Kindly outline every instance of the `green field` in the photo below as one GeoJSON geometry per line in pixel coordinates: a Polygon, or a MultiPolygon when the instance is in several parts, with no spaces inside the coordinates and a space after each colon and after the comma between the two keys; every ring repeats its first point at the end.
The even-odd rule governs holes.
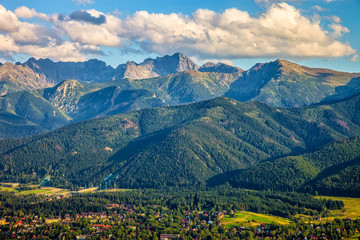
{"type": "Polygon", "coordinates": [[[70,193],[71,192],[65,189],[63,189],[48,187],[44,187],[42,188],[38,188],[30,190],[22,191],[18,194],[24,195],[28,195],[33,194],[38,195],[36,194],[49,195],[65,195],[70,193]]]}
{"type": "Polygon", "coordinates": [[[358,233],[356,234],[350,238],[347,239],[349,240],[359,240],[360,236],[360,233],[358,233]]]}
{"type": "Polygon", "coordinates": [[[336,218],[349,218],[354,220],[356,219],[360,219],[360,198],[339,197],[322,196],[318,196],[315,198],[322,199],[322,198],[329,199],[343,201],[344,203],[344,209],[342,210],[338,210],[332,211],[332,216],[322,219],[325,220],[332,220],[336,218]]]}
{"type": "Polygon", "coordinates": [[[0,187],[0,191],[8,191],[12,192],[19,193],[19,190],[15,189],[17,188],[11,187],[0,187]]]}
{"type": "Polygon", "coordinates": [[[7,184],[5,186],[1,186],[0,189],[0,191],[8,191],[16,193],[22,195],[28,195],[33,194],[38,195],[36,194],[49,195],[65,195],[70,193],[70,191],[66,189],[55,188],[51,187],[43,187],[39,188],[39,185],[27,185],[26,187],[31,189],[27,190],[24,190],[20,191],[19,184],[15,184],[12,186],[11,186],[7,184]]]}
{"type": "MultiPolygon", "coordinates": [[[[19,188],[19,184],[13,184],[11,185],[7,184],[4,186],[0,186],[0,192],[3,191],[7,191],[14,192],[21,195],[28,195],[32,194],[39,195],[37,194],[44,195],[65,195],[70,193],[70,190],[58,188],[50,187],[43,187],[39,188],[39,185],[26,185],[26,186],[31,189],[20,191],[19,188]]],[[[83,189],[78,191],[78,193],[86,193],[95,192],[97,191],[97,187],[92,187],[94,188],[89,188],[83,189]]],[[[117,189],[112,189],[100,190],[103,191],[112,191],[110,192],[117,191],[115,192],[131,191],[131,189],[121,189],[115,188],[117,189]]]]}
{"type": "Polygon", "coordinates": [[[227,215],[222,219],[221,220],[221,224],[222,224],[227,227],[241,226],[245,227],[254,226],[261,224],[277,223],[278,224],[287,224],[291,222],[289,220],[284,218],[271,215],[261,214],[256,213],[252,212],[242,211],[240,212],[235,214],[234,218],[232,218],[228,215],[227,215]]]}

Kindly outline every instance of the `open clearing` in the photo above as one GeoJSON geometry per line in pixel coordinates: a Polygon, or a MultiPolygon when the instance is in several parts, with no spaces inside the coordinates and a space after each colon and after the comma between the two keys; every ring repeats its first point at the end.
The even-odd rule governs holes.
{"type": "MultiPolygon", "coordinates": [[[[26,185],[27,188],[31,188],[28,190],[24,190],[20,191],[19,188],[19,184],[17,183],[13,183],[11,184],[3,184],[3,186],[0,186],[0,191],[8,191],[16,193],[22,195],[28,195],[32,194],[39,195],[66,195],[71,193],[71,191],[66,189],[57,188],[51,187],[43,187],[39,188],[39,185],[26,185]]],[[[92,188],[81,189],[75,193],[83,193],[98,192],[97,187],[92,188]]],[[[121,189],[115,188],[117,189],[111,189],[101,190],[101,192],[106,191],[116,192],[131,191],[131,189],[121,189]]]]}
{"type": "Polygon", "coordinates": [[[65,195],[70,193],[70,191],[65,189],[56,188],[50,187],[41,187],[43,188],[38,188],[30,190],[21,191],[19,194],[24,195],[35,194],[35,195],[39,194],[46,195],[65,195]]]}
{"type": "Polygon", "coordinates": [[[271,215],[261,214],[256,213],[252,212],[242,211],[240,213],[236,213],[233,219],[229,217],[231,216],[227,215],[222,219],[221,220],[221,224],[222,224],[227,227],[241,226],[246,227],[253,226],[261,224],[277,223],[278,224],[289,224],[290,222],[289,220],[284,218],[271,215]]]}
{"type": "Polygon", "coordinates": [[[320,199],[324,198],[327,199],[343,201],[344,203],[344,209],[342,210],[336,210],[332,211],[332,216],[324,218],[322,219],[325,220],[332,220],[336,218],[349,218],[354,220],[356,219],[360,219],[360,198],[339,197],[321,196],[317,196],[316,198],[320,199]]]}

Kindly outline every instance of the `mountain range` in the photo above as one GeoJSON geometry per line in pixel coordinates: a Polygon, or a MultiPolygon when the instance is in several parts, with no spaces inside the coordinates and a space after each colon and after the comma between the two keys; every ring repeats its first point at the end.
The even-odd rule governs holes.
{"type": "Polygon", "coordinates": [[[359,196],[359,176],[360,128],[360,73],[346,73],[326,69],[310,68],[283,60],[258,64],[246,71],[240,68],[221,63],[208,62],[200,67],[180,52],[171,56],[148,59],[141,63],[128,62],[115,68],[95,59],[84,62],[54,62],[48,59],[30,59],[24,63],[10,63],[0,64],[0,139],[0,178],[6,181],[38,183],[44,176],[51,175],[51,185],[73,189],[82,186],[98,186],[108,175],[117,186],[126,188],[179,186],[211,186],[228,183],[235,187],[289,191],[299,191],[335,195],[359,196]]]}
{"type": "MultiPolygon", "coordinates": [[[[117,186],[130,188],[147,187],[206,185],[212,178],[243,169],[250,171],[259,165],[265,167],[271,164],[277,165],[285,157],[316,151],[325,145],[333,142],[360,135],[360,94],[350,98],[332,103],[298,108],[276,108],[260,102],[241,102],[228,98],[220,98],[187,105],[146,109],[75,123],[45,134],[23,139],[8,139],[0,141],[1,156],[0,177],[5,180],[25,182],[34,181],[49,174],[53,177],[53,184],[60,187],[93,186],[100,184],[110,173],[118,177],[117,186]]],[[[343,159],[325,162],[306,175],[299,171],[294,171],[299,174],[296,178],[311,181],[326,169],[341,163],[343,159]]],[[[355,154],[343,161],[358,165],[355,154]]],[[[238,175],[232,173],[227,180],[237,186],[243,186],[232,179],[238,175]]],[[[334,148],[333,155],[340,154],[341,150],[334,148]]],[[[309,166],[316,166],[316,161],[308,162],[309,166]]],[[[290,186],[300,190],[302,184],[290,186]]],[[[358,171],[357,165],[351,165],[354,172],[358,171]]],[[[302,161],[293,165],[301,166],[302,161]]]]}
{"type": "Polygon", "coordinates": [[[276,107],[295,107],[346,98],[360,92],[360,74],[339,72],[327,69],[321,69],[305,67],[283,60],[256,65],[247,71],[221,63],[216,64],[208,62],[201,66],[197,65],[183,54],[179,53],[170,56],[166,56],[153,59],[147,59],[139,64],[132,62],[121,64],[116,68],[107,65],[103,62],[95,59],[84,62],[54,62],[48,59],[37,59],[31,58],[23,64],[19,63],[15,64],[7,63],[0,66],[0,84],[1,88],[0,107],[0,138],[26,137],[43,132],[50,131],[70,123],[145,108],[167,106],[197,102],[222,96],[226,96],[241,101],[258,100],[276,107]]]}

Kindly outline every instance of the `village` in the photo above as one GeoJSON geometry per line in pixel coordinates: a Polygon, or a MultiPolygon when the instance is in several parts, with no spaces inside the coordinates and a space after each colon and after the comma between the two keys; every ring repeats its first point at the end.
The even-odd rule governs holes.
{"type": "MultiPolygon", "coordinates": [[[[250,222],[244,226],[225,226],[223,221],[225,217],[233,216],[235,212],[203,210],[190,210],[178,209],[174,211],[158,205],[144,207],[131,204],[123,204],[111,203],[103,206],[107,209],[102,212],[83,212],[79,214],[56,216],[50,218],[46,218],[42,216],[4,216],[0,221],[0,234],[8,233],[7,238],[12,239],[117,239],[139,239],[143,238],[162,239],[206,239],[206,236],[212,235],[218,237],[215,239],[226,239],[229,237],[243,237],[249,239],[271,239],[286,229],[279,230],[279,226],[275,224],[263,224],[257,225],[250,222]]],[[[299,239],[329,239],[325,232],[325,227],[322,223],[317,224],[303,223],[305,225],[295,230],[290,227],[285,230],[287,231],[298,231],[294,234],[299,236],[299,239]]],[[[355,222],[347,218],[341,227],[334,230],[340,233],[349,230],[349,226],[353,226],[350,231],[357,231],[355,222]]]]}

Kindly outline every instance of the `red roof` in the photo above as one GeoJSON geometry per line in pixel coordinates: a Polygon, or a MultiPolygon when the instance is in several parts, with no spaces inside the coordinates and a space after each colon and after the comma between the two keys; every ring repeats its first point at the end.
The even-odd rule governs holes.
{"type": "Polygon", "coordinates": [[[95,224],[92,226],[97,227],[105,227],[105,225],[101,224],[95,224]]]}

